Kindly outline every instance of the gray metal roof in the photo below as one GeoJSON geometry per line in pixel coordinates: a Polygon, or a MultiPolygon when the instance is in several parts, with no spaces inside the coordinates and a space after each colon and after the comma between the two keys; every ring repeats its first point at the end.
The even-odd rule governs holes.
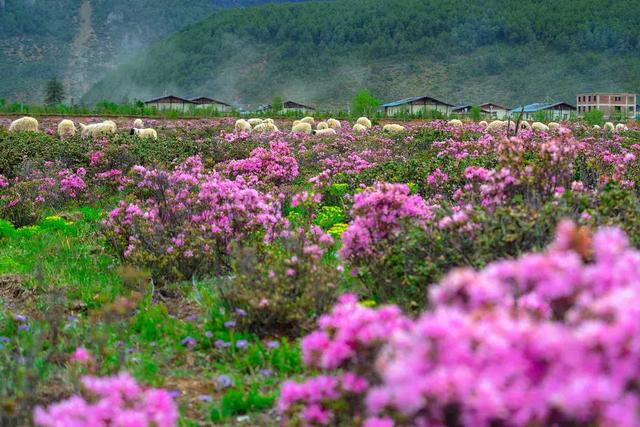
{"type": "Polygon", "coordinates": [[[428,99],[447,106],[454,107],[453,105],[425,95],[426,96],[421,96],[408,98],[404,99],[383,104],[382,107],[393,107],[411,103],[419,100],[428,99]]]}
{"type": "Polygon", "coordinates": [[[571,109],[575,110],[577,108],[572,105],[565,102],[557,102],[553,103],[534,103],[523,106],[519,106],[511,110],[510,112],[515,113],[519,113],[524,109],[524,113],[532,113],[549,109],[563,104],[568,106],[571,109]]]}

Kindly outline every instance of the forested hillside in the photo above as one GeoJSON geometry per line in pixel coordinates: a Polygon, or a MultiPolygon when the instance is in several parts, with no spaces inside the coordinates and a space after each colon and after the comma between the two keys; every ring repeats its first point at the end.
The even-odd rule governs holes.
{"type": "Polygon", "coordinates": [[[458,102],[489,99],[508,104],[552,98],[573,101],[576,91],[597,90],[640,90],[640,13],[640,1],[588,0],[578,2],[536,1],[494,0],[461,3],[445,0],[361,0],[272,5],[245,9],[226,10],[173,35],[154,46],[130,63],[115,70],[88,93],[84,100],[91,102],[105,98],[119,100],[125,96],[142,98],[168,92],[187,95],[204,93],[234,102],[265,102],[275,94],[315,104],[344,106],[359,87],[367,86],[385,100],[426,93],[458,102]]]}
{"type": "Polygon", "coordinates": [[[56,75],[64,80],[71,95],[76,101],[95,82],[104,76],[105,72],[136,56],[141,49],[167,35],[226,7],[248,6],[265,3],[270,0],[194,0],[186,1],[164,0],[0,0],[0,97],[23,101],[42,101],[42,93],[46,80],[56,75]]]}

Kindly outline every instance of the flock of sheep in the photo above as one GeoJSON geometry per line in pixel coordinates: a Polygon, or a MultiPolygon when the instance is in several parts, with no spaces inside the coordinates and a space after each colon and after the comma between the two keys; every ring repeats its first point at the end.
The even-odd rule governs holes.
{"type": "MultiPolygon", "coordinates": [[[[316,123],[314,118],[309,116],[293,122],[291,132],[311,135],[326,136],[336,135],[336,129],[342,128],[341,122],[332,118],[316,123]]],[[[247,120],[243,119],[236,120],[235,129],[239,131],[254,133],[274,132],[279,130],[273,119],[252,118],[247,120]]],[[[115,122],[108,120],[104,122],[86,125],[79,123],[81,137],[103,137],[117,132],[117,126],[115,122]]],[[[38,121],[32,117],[23,117],[12,122],[8,131],[38,131],[38,121]]],[[[157,131],[152,128],[144,128],[144,122],[138,118],[133,123],[131,134],[143,138],[158,139],[157,131]]],[[[561,125],[556,122],[545,123],[521,121],[519,125],[520,129],[525,129],[548,132],[557,130],[561,125]]],[[[516,121],[507,121],[495,120],[491,122],[481,121],[480,126],[494,132],[506,130],[515,131],[516,121]]],[[[74,136],[77,130],[73,121],[66,119],[58,123],[57,132],[62,139],[74,136]]],[[[364,133],[373,127],[371,122],[367,117],[359,117],[351,129],[356,133],[364,133]]],[[[620,123],[616,125],[607,121],[602,128],[608,132],[621,132],[627,130],[627,125],[620,123]]],[[[398,133],[404,131],[406,127],[396,124],[387,124],[383,126],[383,131],[389,133],[398,133]]],[[[464,123],[456,118],[447,122],[454,127],[462,127],[464,123]]],[[[597,124],[594,129],[602,129],[597,124]]]]}
{"type": "MultiPolygon", "coordinates": [[[[85,125],[79,122],[80,134],[82,138],[93,137],[102,137],[114,134],[117,130],[117,126],[115,122],[109,120],[99,123],[85,125]]],[[[23,117],[12,122],[9,127],[9,132],[20,131],[38,132],[39,123],[34,117],[23,117]]],[[[148,138],[157,139],[157,133],[155,129],[151,128],[144,128],[144,122],[140,119],[136,119],[131,130],[131,134],[143,138],[148,138]]],[[[76,134],[77,129],[73,121],[64,118],[58,125],[57,132],[61,139],[72,137],[76,134]]]]}
{"type": "MultiPolygon", "coordinates": [[[[521,130],[526,129],[536,131],[548,132],[557,130],[560,126],[560,124],[556,122],[550,122],[547,124],[540,122],[536,122],[530,123],[526,121],[522,121],[518,124],[521,130]]],[[[506,130],[508,127],[510,131],[515,131],[516,123],[514,120],[508,121],[495,120],[491,122],[482,121],[478,124],[487,130],[496,132],[506,130]]],[[[620,133],[629,129],[624,123],[619,123],[616,125],[610,122],[606,122],[603,127],[606,132],[616,132],[620,133]]],[[[454,119],[449,121],[450,126],[461,127],[463,126],[462,120],[454,119]]],[[[594,125],[593,129],[601,129],[600,125],[594,125]]]]}
{"type": "MultiPolygon", "coordinates": [[[[324,136],[329,136],[336,135],[336,130],[342,128],[341,122],[332,118],[317,123],[313,117],[307,116],[300,120],[295,120],[292,125],[291,130],[292,133],[303,133],[311,135],[324,136]]],[[[243,119],[236,120],[235,129],[239,131],[258,133],[278,131],[277,127],[272,119],[251,118],[247,120],[243,119]]],[[[352,128],[352,132],[362,133],[372,128],[372,122],[366,117],[359,117],[352,128]]],[[[403,132],[406,129],[402,126],[397,124],[388,124],[383,127],[383,131],[391,133],[403,132]]]]}

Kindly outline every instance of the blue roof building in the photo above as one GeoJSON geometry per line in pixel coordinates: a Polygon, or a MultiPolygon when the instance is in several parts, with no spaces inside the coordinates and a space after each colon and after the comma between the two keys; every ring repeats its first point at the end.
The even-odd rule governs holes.
{"type": "Polygon", "coordinates": [[[510,111],[512,116],[516,117],[523,113],[523,118],[529,120],[537,113],[544,112],[547,119],[565,120],[570,118],[571,114],[576,111],[576,107],[565,102],[555,102],[551,103],[534,103],[514,108],[510,111]]]}

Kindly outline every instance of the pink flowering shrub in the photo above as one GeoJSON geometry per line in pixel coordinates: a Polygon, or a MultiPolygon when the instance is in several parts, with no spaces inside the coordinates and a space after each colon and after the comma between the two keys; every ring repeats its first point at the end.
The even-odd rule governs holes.
{"type": "Polygon", "coordinates": [[[43,209],[49,207],[55,208],[83,201],[87,192],[86,175],[86,169],[81,167],[74,170],[63,166],[60,162],[48,162],[39,165],[26,167],[24,172],[10,180],[0,176],[0,217],[8,219],[16,226],[30,225],[41,219],[43,209]]]}
{"type": "Polygon", "coordinates": [[[93,377],[83,377],[82,382],[85,392],[85,397],[75,395],[67,400],[53,404],[46,409],[41,407],[36,408],[33,420],[35,425],[43,427],[57,427],[61,426],[76,427],[123,427],[127,426],[150,427],[173,427],[177,425],[178,417],[178,410],[168,391],[162,389],[142,388],[127,372],[115,376],[103,378],[93,377]]]}
{"type": "Polygon", "coordinates": [[[544,252],[524,255],[518,259],[496,262],[479,271],[468,269],[454,270],[439,285],[432,287],[432,307],[414,321],[405,319],[393,306],[373,309],[358,305],[353,297],[343,298],[331,313],[320,319],[319,330],[303,339],[302,347],[305,363],[322,371],[321,376],[299,384],[289,382],[283,385],[279,409],[291,425],[330,425],[340,420],[353,420],[351,425],[380,426],[464,426],[601,425],[634,426],[640,423],[640,398],[636,384],[640,378],[640,328],[637,319],[640,314],[640,252],[629,247],[626,235],[618,228],[602,228],[592,237],[587,230],[564,221],[559,227],[555,242],[544,252]],[[346,375],[359,379],[356,392],[344,386],[346,375]]]}
{"type": "Polygon", "coordinates": [[[373,187],[355,195],[351,214],[353,218],[342,237],[343,245],[340,253],[345,259],[361,260],[380,255],[384,250],[384,246],[397,235],[403,232],[405,224],[424,225],[434,217],[431,209],[419,195],[410,195],[409,187],[404,184],[398,184],[378,183],[373,187]]]}
{"type": "Polygon", "coordinates": [[[280,140],[270,141],[269,149],[258,147],[252,151],[249,158],[230,161],[227,167],[227,172],[232,175],[243,175],[257,178],[262,182],[274,184],[281,184],[293,181],[298,175],[298,163],[286,141],[280,140]]]}
{"type": "Polygon", "coordinates": [[[235,180],[224,179],[218,172],[206,173],[199,157],[193,157],[178,166],[171,172],[160,169],[148,169],[141,166],[134,167],[136,191],[133,198],[121,201],[104,222],[105,233],[110,242],[122,257],[129,262],[149,267],[165,280],[189,278],[195,274],[206,274],[218,272],[228,264],[226,260],[232,244],[237,244],[243,239],[259,235],[266,241],[272,240],[283,223],[278,199],[252,188],[241,176],[235,180]]]}

